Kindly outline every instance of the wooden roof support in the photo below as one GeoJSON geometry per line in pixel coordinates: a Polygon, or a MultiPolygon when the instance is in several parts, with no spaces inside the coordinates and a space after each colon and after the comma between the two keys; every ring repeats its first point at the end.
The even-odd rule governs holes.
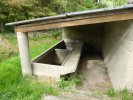
{"type": "Polygon", "coordinates": [[[55,22],[53,21],[45,23],[40,22],[36,23],[29,24],[16,26],[15,29],[16,32],[29,32],[43,30],[51,29],[56,28],[60,28],[74,26],[82,25],[91,24],[101,23],[108,22],[118,21],[125,20],[133,19],[133,11],[129,11],[129,12],[116,13],[112,14],[106,14],[94,16],[94,15],[90,17],[87,18],[87,17],[80,18],[80,17],[72,19],[71,18],[69,19],[59,19],[59,20],[55,22]]]}

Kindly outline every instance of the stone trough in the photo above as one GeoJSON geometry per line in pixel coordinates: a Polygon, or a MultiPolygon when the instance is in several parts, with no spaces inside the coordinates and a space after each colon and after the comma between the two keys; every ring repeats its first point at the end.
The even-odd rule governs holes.
{"type": "Polygon", "coordinates": [[[76,67],[77,68],[81,53],[83,45],[83,42],[79,41],[67,42],[66,44],[63,40],[61,41],[49,49],[45,52],[40,55],[33,60],[32,59],[32,64],[33,74],[39,76],[46,76],[56,78],[60,78],[61,75],[65,75],[76,71],[76,67]]]}

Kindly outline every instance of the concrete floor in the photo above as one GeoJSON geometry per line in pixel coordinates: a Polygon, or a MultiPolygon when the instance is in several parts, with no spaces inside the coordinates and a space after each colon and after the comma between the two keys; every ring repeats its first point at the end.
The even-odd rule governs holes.
{"type": "Polygon", "coordinates": [[[81,58],[81,60],[79,64],[77,73],[79,76],[80,74],[82,78],[83,78],[81,86],[77,86],[77,89],[84,91],[92,91],[105,90],[109,88],[110,86],[111,88],[111,84],[106,68],[106,66],[102,58],[102,56],[95,53],[89,53],[87,54],[83,54],[81,58]]]}

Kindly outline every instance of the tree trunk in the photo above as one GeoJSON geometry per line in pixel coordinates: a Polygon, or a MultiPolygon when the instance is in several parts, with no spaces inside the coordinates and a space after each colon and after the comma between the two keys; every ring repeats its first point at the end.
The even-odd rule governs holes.
{"type": "Polygon", "coordinates": [[[25,12],[26,19],[28,20],[29,18],[28,12],[25,12]]]}
{"type": "Polygon", "coordinates": [[[102,0],[96,0],[97,4],[98,3],[102,0]]]}
{"type": "Polygon", "coordinates": [[[0,21],[0,32],[3,32],[4,30],[4,25],[3,21],[0,21]]]}

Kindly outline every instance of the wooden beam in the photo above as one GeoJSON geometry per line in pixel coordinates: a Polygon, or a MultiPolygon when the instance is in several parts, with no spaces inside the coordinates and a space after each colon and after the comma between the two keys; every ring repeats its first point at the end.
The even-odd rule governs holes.
{"type": "Polygon", "coordinates": [[[117,21],[126,20],[133,19],[133,12],[127,12],[129,13],[125,13],[110,15],[108,15],[95,17],[83,19],[71,20],[72,21],[67,20],[69,21],[63,21],[54,23],[50,23],[39,25],[41,24],[36,25],[32,25],[32,24],[29,26],[24,25],[18,26],[15,27],[15,31],[18,32],[29,32],[43,30],[51,29],[56,28],[60,28],[74,26],[82,25],[91,24],[101,23],[108,22],[117,21]]]}

